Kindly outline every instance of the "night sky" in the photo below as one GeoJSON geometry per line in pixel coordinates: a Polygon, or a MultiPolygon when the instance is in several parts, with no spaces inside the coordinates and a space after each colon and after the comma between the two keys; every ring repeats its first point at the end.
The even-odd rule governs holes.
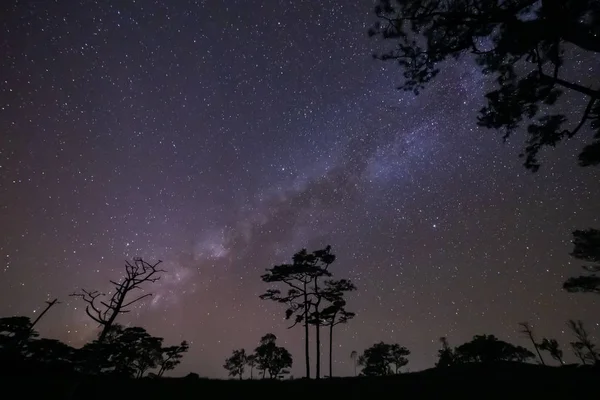
{"type": "MultiPolygon", "coordinates": [[[[565,323],[568,318],[582,319],[598,338],[598,296],[563,293],[562,281],[580,272],[579,263],[569,257],[571,230],[599,225],[599,169],[578,167],[576,157],[584,142],[575,140],[543,154],[541,171],[534,175],[522,166],[523,134],[503,145],[500,133],[476,127],[476,114],[490,85],[469,58],[447,64],[437,79],[418,97],[395,89],[402,81],[401,69],[370,58],[380,44],[366,35],[373,20],[371,1],[159,1],[121,1],[2,1],[0,25],[0,315],[37,315],[51,298],[62,300],[38,326],[40,333],[79,347],[98,332],[78,300],[67,296],[79,287],[109,291],[109,279],[119,278],[126,260],[139,255],[149,261],[163,260],[168,273],[149,290],[156,295],[119,322],[141,326],[171,344],[187,339],[192,345],[176,375],[194,371],[205,377],[226,377],[222,364],[233,348],[253,349],[262,335],[273,331],[294,356],[293,376],[303,375],[302,328],[288,330],[283,307],[257,298],[268,286],[259,279],[265,268],[284,262],[303,247],[313,250],[331,244],[338,259],[331,269],[337,278],[352,278],[359,290],[349,296],[348,309],[357,313],[356,319],[336,330],[334,374],[353,374],[350,351],[361,351],[377,341],[396,342],[412,350],[408,367],[412,371],[433,366],[440,335],[457,345],[483,332],[523,345],[529,344],[518,332],[518,322],[530,321],[539,336],[558,338],[572,362],[565,323]]],[[[597,60],[574,53],[572,79],[587,85],[598,77],[597,60]]],[[[566,96],[560,107],[577,116],[585,99],[566,96]]]]}

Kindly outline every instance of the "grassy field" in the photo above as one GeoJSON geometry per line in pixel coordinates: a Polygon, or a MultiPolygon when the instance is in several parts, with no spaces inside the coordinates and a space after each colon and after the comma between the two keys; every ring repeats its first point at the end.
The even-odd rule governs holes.
{"type": "Polygon", "coordinates": [[[278,381],[262,380],[211,380],[199,378],[175,378],[126,380],[110,378],[85,378],[69,376],[2,376],[2,398],[71,399],[178,399],[309,399],[357,399],[446,398],[459,399],[518,398],[541,399],[550,398],[555,399],[598,398],[600,378],[600,369],[570,366],[560,368],[523,364],[504,364],[492,366],[470,365],[445,369],[434,369],[388,377],[360,377],[324,379],[319,381],[302,379],[278,381]]]}

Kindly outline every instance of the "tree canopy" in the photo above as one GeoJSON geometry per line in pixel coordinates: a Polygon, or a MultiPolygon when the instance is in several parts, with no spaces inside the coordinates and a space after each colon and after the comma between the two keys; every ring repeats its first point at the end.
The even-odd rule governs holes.
{"type": "Polygon", "coordinates": [[[516,346],[501,340],[492,335],[475,335],[471,341],[458,346],[455,350],[455,359],[461,363],[489,363],[501,361],[513,361],[524,362],[531,358],[535,357],[533,353],[525,348],[520,346],[516,346]]]}
{"type": "Polygon", "coordinates": [[[563,288],[570,292],[583,292],[600,294],[600,278],[595,273],[600,271],[600,230],[594,229],[588,229],[586,230],[577,230],[573,232],[573,238],[574,249],[570,255],[575,258],[592,264],[584,265],[583,268],[591,274],[570,278],[563,284],[563,288]]]}
{"type": "Polygon", "coordinates": [[[358,360],[359,365],[363,366],[362,375],[369,376],[376,376],[389,375],[395,373],[400,373],[400,368],[408,364],[407,356],[410,355],[410,351],[405,347],[395,344],[387,344],[383,342],[379,342],[370,347],[365,350],[358,360]]]}
{"type": "Polygon", "coordinates": [[[567,77],[565,70],[575,70],[575,60],[570,56],[574,51],[593,54],[600,53],[600,3],[595,0],[511,0],[507,1],[475,0],[380,0],[375,10],[378,20],[368,33],[394,45],[391,50],[383,50],[374,56],[379,59],[396,61],[403,70],[405,79],[400,88],[417,94],[437,76],[445,61],[470,54],[483,73],[495,77],[496,87],[485,95],[485,105],[479,110],[478,125],[503,131],[505,140],[518,128],[526,122],[528,135],[523,155],[525,167],[536,172],[540,166],[538,154],[542,148],[555,145],[590,128],[596,132],[579,155],[579,164],[583,166],[600,164],[600,91],[598,87],[591,88],[575,77],[567,77]],[[555,106],[566,91],[582,98],[582,107],[573,121],[555,106]]]}

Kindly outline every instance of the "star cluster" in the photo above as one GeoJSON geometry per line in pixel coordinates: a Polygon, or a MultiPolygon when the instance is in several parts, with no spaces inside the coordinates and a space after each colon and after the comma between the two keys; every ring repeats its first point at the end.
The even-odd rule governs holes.
{"type": "MultiPolygon", "coordinates": [[[[523,144],[522,135],[503,144],[499,133],[476,127],[476,116],[490,83],[468,59],[447,63],[438,78],[419,96],[395,90],[402,71],[370,58],[377,44],[365,34],[373,19],[371,1],[350,2],[269,0],[71,1],[53,2],[7,1],[0,15],[0,239],[0,315],[36,315],[50,298],[62,300],[40,323],[40,333],[79,346],[95,337],[96,327],[70,293],[80,287],[109,291],[109,279],[119,278],[126,259],[140,256],[152,262],[161,259],[167,272],[150,290],[155,295],[120,322],[140,325],[169,342],[190,341],[191,349],[177,373],[193,371],[208,377],[224,377],[223,360],[235,348],[253,349],[262,335],[272,331],[295,357],[294,376],[302,375],[302,331],[288,330],[282,308],[257,298],[268,287],[259,279],[265,268],[286,261],[301,248],[315,249],[331,244],[338,259],[332,268],[336,277],[353,279],[359,290],[349,296],[349,307],[358,317],[336,331],[335,374],[353,374],[349,353],[381,340],[399,343],[411,349],[410,370],[432,367],[440,335],[459,345],[475,334],[490,333],[522,345],[528,344],[517,332],[517,322],[531,321],[537,333],[568,344],[567,318],[582,319],[598,334],[597,299],[562,292],[563,279],[580,272],[569,255],[571,230],[598,225],[598,170],[577,167],[575,160],[582,143],[573,140],[545,154],[543,168],[535,175],[524,169],[518,156],[523,144]]],[[[579,56],[575,61],[580,82],[588,84],[599,74],[594,60],[579,56]]],[[[576,114],[583,99],[567,97],[561,108],[576,114]]]]}

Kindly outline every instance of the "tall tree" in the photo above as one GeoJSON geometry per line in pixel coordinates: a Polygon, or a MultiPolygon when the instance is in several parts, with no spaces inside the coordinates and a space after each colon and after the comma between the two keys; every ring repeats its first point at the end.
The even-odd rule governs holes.
{"type": "Polygon", "coordinates": [[[477,0],[380,0],[375,10],[378,20],[369,33],[395,45],[394,49],[374,55],[378,59],[395,61],[403,68],[405,80],[400,88],[418,94],[438,73],[444,61],[470,53],[483,73],[495,77],[497,88],[485,94],[487,104],[480,111],[478,125],[504,131],[505,140],[526,120],[528,124],[528,137],[523,156],[526,168],[537,171],[539,167],[538,154],[542,148],[558,144],[561,140],[575,136],[588,125],[596,132],[579,156],[579,164],[583,166],[600,164],[600,91],[598,87],[590,88],[575,77],[569,81],[562,69],[572,67],[578,58],[569,56],[574,52],[596,54],[600,52],[600,6],[597,0],[521,0],[499,1],[477,0]],[[581,110],[577,120],[565,127],[569,121],[566,115],[556,111],[552,107],[565,92],[570,92],[588,102],[581,110]]]}
{"type": "Polygon", "coordinates": [[[329,266],[335,261],[336,257],[331,251],[331,246],[327,245],[324,249],[314,251],[306,260],[309,264],[313,265],[317,268],[313,276],[314,290],[313,295],[314,293],[315,300],[312,304],[313,308],[312,316],[312,322],[315,326],[316,356],[315,378],[320,380],[321,356],[321,350],[320,331],[322,318],[320,317],[321,309],[320,309],[322,301],[333,294],[320,290],[319,281],[319,277],[330,277],[331,274],[328,270],[329,266]]]}
{"type": "Polygon", "coordinates": [[[520,332],[526,336],[532,343],[537,353],[539,358],[542,365],[546,365],[544,361],[537,343],[535,339],[532,327],[530,326],[528,322],[522,322],[518,324],[521,328],[520,332]]]}
{"type": "Polygon", "coordinates": [[[276,335],[269,333],[262,337],[258,346],[255,350],[257,365],[259,370],[263,373],[262,377],[265,378],[267,371],[270,379],[278,379],[282,374],[286,374],[289,372],[285,369],[292,367],[292,355],[284,348],[276,345],[276,335]]]}
{"type": "Polygon", "coordinates": [[[569,320],[567,323],[568,328],[572,331],[577,340],[577,341],[573,347],[576,347],[580,349],[585,352],[585,358],[591,360],[595,364],[599,362],[598,354],[595,348],[595,345],[592,341],[592,339],[584,326],[583,322],[580,320],[569,320]]]}
{"type": "Polygon", "coordinates": [[[543,338],[542,342],[539,345],[539,349],[546,351],[548,351],[552,358],[556,360],[562,365],[564,365],[563,356],[563,352],[560,347],[556,339],[551,339],[543,338]]]}
{"type": "Polygon", "coordinates": [[[579,292],[600,294],[600,276],[597,276],[595,273],[600,271],[600,230],[594,229],[589,229],[585,230],[577,230],[573,232],[573,240],[574,248],[570,256],[592,264],[583,266],[583,268],[592,274],[576,277],[571,277],[563,284],[563,288],[570,292],[579,292]]]}
{"type": "Polygon", "coordinates": [[[238,376],[241,381],[243,379],[243,375],[248,359],[244,348],[238,350],[234,350],[232,356],[226,359],[224,367],[228,372],[229,376],[235,377],[238,376]]]}
{"type": "Polygon", "coordinates": [[[173,370],[176,366],[180,364],[183,356],[189,349],[189,345],[187,341],[183,341],[178,345],[161,348],[162,356],[159,362],[159,367],[158,377],[162,377],[166,371],[173,370]]]}
{"type": "MultiPolygon", "coordinates": [[[[319,308],[314,299],[319,296],[317,290],[318,286],[317,279],[321,277],[326,277],[332,275],[321,266],[321,259],[329,260],[327,254],[318,253],[321,257],[316,256],[315,252],[309,253],[305,248],[293,255],[292,263],[279,265],[267,269],[267,274],[260,276],[263,281],[269,283],[284,283],[288,288],[287,292],[283,293],[278,289],[268,289],[260,298],[274,301],[286,305],[286,319],[295,318],[294,323],[290,328],[298,324],[303,324],[305,332],[305,343],[306,377],[310,379],[310,361],[309,332],[310,318],[315,308],[319,308]]],[[[318,348],[317,354],[318,358],[320,353],[318,348]]],[[[319,362],[317,362],[317,371],[319,368],[319,362]]]]}
{"type": "Polygon", "coordinates": [[[152,264],[145,261],[141,258],[135,258],[133,264],[126,260],[125,271],[125,276],[120,282],[110,281],[114,286],[112,294],[108,300],[102,300],[103,294],[98,291],[90,291],[82,289],[70,295],[81,298],[87,304],[85,310],[88,316],[100,325],[102,329],[98,338],[98,342],[102,342],[113,326],[118,315],[125,313],[130,312],[129,307],[145,298],[152,296],[151,293],[144,294],[131,300],[127,298],[129,294],[137,289],[141,289],[144,284],[149,283],[154,283],[160,279],[159,273],[165,272],[157,267],[162,261],[152,264]]]}
{"type": "Polygon", "coordinates": [[[322,298],[328,301],[330,305],[320,310],[318,314],[311,315],[311,323],[315,324],[318,315],[321,326],[325,326],[329,328],[329,377],[332,377],[333,334],[334,327],[340,324],[345,324],[351,319],[355,317],[355,313],[345,310],[346,302],[344,298],[346,292],[356,290],[356,288],[350,280],[344,279],[340,280],[328,280],[324,282],[324,286],[320,294],[322,298]]]}

